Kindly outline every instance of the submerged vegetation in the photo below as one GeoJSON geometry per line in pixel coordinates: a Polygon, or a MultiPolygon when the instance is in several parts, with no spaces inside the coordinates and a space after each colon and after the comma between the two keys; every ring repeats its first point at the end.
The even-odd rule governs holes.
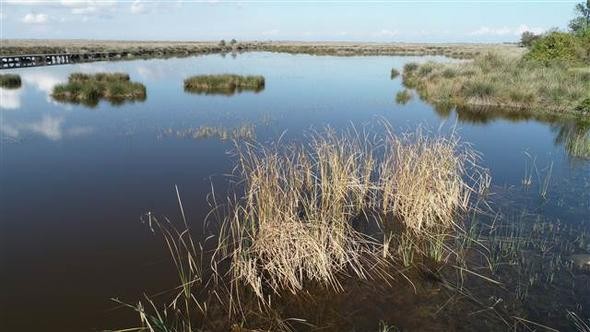
{"type": "Polygon", "coordinates": [[[19,75],[13,74],[0,74],[0,87],[8,89],[13,89],[20,88],[22,83],[21,82],[21,78],[19,75]]]}
{"type": "Polygon", "coordinates": [[[95,74],[73,73],[69,76],[67,83],[56,85],[53,90],[52,97],[58,101],[74,103],[81,103],[88,106],[96,106],[101,99],[107,100],[113,104],[120,104],[126,101],[144,101],[146,98],[146,89],[143,84],[130,81],[129,75],[122,73],[99,73],[95,74]]]}
{"type": "Polygon", "coordinates": [[[203,75],[188,77],[184,82],[184,90],[191,93],[206,94],[219,94],[232,95],[237,92],[248,91],[259,92],[263,90],[265,86],[265,79],[261,76],[243,76],[231,74],[224,74],[220,75],[203,75]]]}
{"type": "Polygon", "coordinates": [[[255,139],[255,125],[248,123],[243,123],[236,127],[230,128],[219,126],[208,126],[204,125],[199,127],[183,129],[181,130],[167,129],[162,132],[162,136],[172,136],[184,138],[201,139],[216,138],[222,141],[233,140],[251,140],[255,139]]]}

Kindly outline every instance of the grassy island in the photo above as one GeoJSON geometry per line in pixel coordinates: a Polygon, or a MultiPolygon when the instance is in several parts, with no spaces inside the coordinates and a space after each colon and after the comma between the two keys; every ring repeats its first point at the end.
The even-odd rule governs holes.
{"type": "Polygon", "coordinates": [[[0,74],[0,87],[9,89],[13,89],[20,88],[22,83],[21,84],[21,79],[19,75],[13,74],[0,74]]]}
{"type": "Polygon", "coordinates": [[[231,74],[224,74],[220,75],[200,75],[187,78],[184,82],[184,89],[188,92],[202,94],[221,94],[232,95],[237,92],[246,91],[258,92],[263,90],[265,85],[265,80],[263,76],[243,76],[231,74]]]}
{"type": "Polygon", "coordinates": [[[101,99],[107,100],[113,104],[120,104],[126,101],[142,101],[146,99],[146,89],[144,85],[140,83],[130,81],[129,75],[124,73],[99,73],[95,74],[73,73],[69,77],[67,83],[55,86],[52,94],[53,98],[59,101],[75,103],[80,103],[91,106],[96,106],[101,99]]]}

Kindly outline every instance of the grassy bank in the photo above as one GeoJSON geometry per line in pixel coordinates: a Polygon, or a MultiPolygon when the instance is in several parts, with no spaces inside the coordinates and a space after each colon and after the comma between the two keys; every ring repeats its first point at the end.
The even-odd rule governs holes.
{"type": "Polygon", "coordinates": [[[146,99],[146,89],[143,84],[130,81],[129,75],[124,73],[99,73],[95,74],[73,73],[69,76],[67,83],[56,85],[53,90],[52,97],[58,101],[76,103],[81,103],[90,106],[96,106],[101,99],[106,100],[114,104],[119,104],[128,101],[142,101],[146,99]]]}
{"type": "Polygon", "coordinates": [[[557,63],[548,65],[533,61],[528,61],[519,57],[509,57],[489,52],[469,62],[455,63],[441,63],[409,64],[404,67],[403,82],[407,87],[415,89],[423,99],[434,103],[464,106],[494,106],[506,108],[525,109],[548,112],[577,112],[590,114],[590,73],[574,69],[564,64],[557,63]]]}
{"type": "Polygon", "coordinates": [[[20,88],[22,83],[21,80],[20,76],[15,74],[0,74],[0,87],[8,89],[13,89],[20,88]]]}
{"type": "Polygon", "coordinates": [[[244,76],[229,74],[223,74],[221,75],[203,75],[188,77],[184,82],[184,87],[185,91],[193,93],[214,94],[222,94],[231,95],[237,92],[248,91],[258,92],[263,90],[265,85],[265,79],[261,76],[244,76]]]}

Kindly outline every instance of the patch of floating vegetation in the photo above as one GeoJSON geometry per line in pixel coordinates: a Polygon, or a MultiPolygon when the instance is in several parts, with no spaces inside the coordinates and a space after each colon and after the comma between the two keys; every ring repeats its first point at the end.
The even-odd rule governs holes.
{"type": "Polygon", "coordinates": [[[404,89],[396,93],[395,99],[396,103],[403,105],[407,104],[411,99],[412,97],[412,93],[408,89],[404,89]]]}
{"type": "Polygon", "coordinates": [[[146,98],[146,89],[144,85],[140,83],[130,81],[129,75],[124,73],[99,73],[95,74],[73,73],[69,77],[67,83],[56,85],[53,90],[52,97],[56,100],[61,102],[78,103],[93,107],[97,105],[101,99],[107,100],[114,105],[118,105],[127,102],[144,101],[146,98]]]}
{"type": "Polygon", "coordinates": [[[221,126],[200,126],[200,127],[175,130],[171,128],[165,129],[162,133],[163,136],[171,136],[184,138],[199,139],[215,138],[222,141],[233,140],[252,140],[256,137],[254,124],[245,123],[233,128],[229,128],[221,126]]]}
{"type": "Polygon", "coordinates": [[[15,74],[0,74],[0,87],[8,89],[16,89],[21,87],[22,81],[21,83],[21,78],[19,75],[15,74]]]}
{"type": "Polygon", "coordinates": [[[248,91],[259,92],[263,90],[265,86],[265,80],[263,76],[245,76],[230,74],[224,74],[220,75],[200,75],[187,78],[184,82],[184,88],[186,92],[201,94],[217,94],[232,95],[244,91],[248,91]]]}

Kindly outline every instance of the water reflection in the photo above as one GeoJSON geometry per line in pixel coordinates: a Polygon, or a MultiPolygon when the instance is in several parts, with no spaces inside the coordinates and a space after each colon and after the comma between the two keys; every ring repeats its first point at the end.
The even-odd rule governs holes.
{"type": "Polygon", "coordinates": [[[22,138],[25,134],[35,134],[53,141],[58,141],[65,137],[75,137],[87,135],[93,132],[93,128],[86,126],[73,126],[68,128],[64,128],[65,118],[60,116],[43,115],[41,118],[30,122],[21,122],[11,123],[3,122],[0,126],[0,133],[9,138],[14,139],[22,138]]]}
{"type": "Polygon", "coordinates": [[[552,131],[557,134],[554,140],[556,145],[561,145],[570,157],[581,159],[590,159],[590,120],[584,119],[573,119],[551,114],[538,114],[531,112],[509,110],[493,108],[457,107],[446,104],[434,105],[435,112],[440,116],[444,118],[449,118],[454,112],[459,122],[481,125],[485,125],[498,120],[507,120],[511,122],[532,121],[540,122],[550,124],[552,131]]]}
{"type": "Polygon", "coordinates": [[[563,145],[569,156],[581,159],[590,159],[590,120],[570,120],[560,124],[552,126],[552,130],[557,133],[555,140],[556,144],[563,145]]]}
{"type": "Polygon", "coordinates": [[[0,88],[0,109],[17,109],[21,107],[21,97],[22,89],[12,89],[0,88]]]}

